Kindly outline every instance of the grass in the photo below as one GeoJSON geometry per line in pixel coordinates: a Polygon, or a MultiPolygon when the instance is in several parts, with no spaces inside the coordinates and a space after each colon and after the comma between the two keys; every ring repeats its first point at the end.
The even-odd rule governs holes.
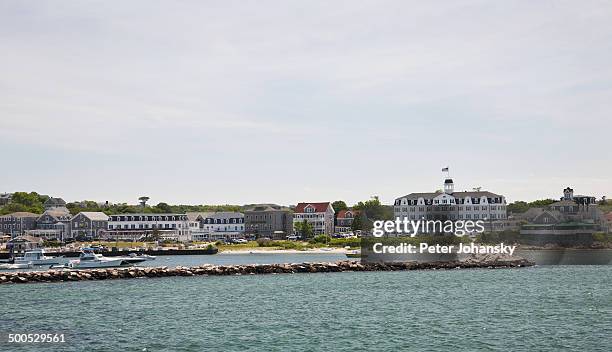
{"type": "Polygon", "coordinates": [[[605,213],[612,212],[612,200],[607,200],[605,204],[598,204],[598,207],[601,211],[605,213]]]}
{"type": "Polygon", "coordinates": [[[250,241],[245,244],[218,244],[216,245],[221,251],[226,250],[244,250],[255,249],[253,248],[268,250],[272,251],[277,250],[283,250],[287,249],[296,250],[306,250],[308,249],[325,247],[325,244],[312,243],[300,241],[276,240],[260,240],[258,241],[250,241]]]}
{"type": "Polygon", "coordinates": [[[109,248],[113,247],[122,248],[135,248],[149,246],[155,246],[155,242],[125,242],[121,241],[117,242],[111,241],[105,242],[107,241],[96,241],[92,242],[77,242],[79,245],[79,247],[83,247],[95,245],[101,245],[109,248]]]}

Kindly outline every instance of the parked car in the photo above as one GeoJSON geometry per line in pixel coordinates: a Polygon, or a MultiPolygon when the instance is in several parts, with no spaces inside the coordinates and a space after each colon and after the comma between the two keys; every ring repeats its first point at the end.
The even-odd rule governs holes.
{"type": "Polygon", "coordinates": [[[245,239],[241,238],[239,239],[234,239],[233,242],[237,244],[245,244],[249,242],[245,239]]]}
{"type": "Polygon", "coordinates": [[[289,235],[288,237],[287,235],[287,240],[292,241],[297,241],[299,237],[295,235],[289,235]]]}

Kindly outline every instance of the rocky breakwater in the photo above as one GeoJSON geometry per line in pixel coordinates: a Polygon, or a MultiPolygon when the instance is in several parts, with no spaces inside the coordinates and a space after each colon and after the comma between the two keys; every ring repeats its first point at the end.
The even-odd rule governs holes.
{"type": "Polygon", "coordinates": [[[0,273],[0,284],[23,283],[60,282],[118,279],[145,278],[183,276],[216,276],[270,274],[315,273],[369,271],[393,271],[408,270],[441,269],[484,268],[511,268],[531,266],[533,263],[523,258],[489,255],[484,257],[471,257],[461,261],[419,263],[415,262],[393,263],[361,263],[357,261],[342,261],[336,262],[248,265],[229,265],[225,266],[206,264],[194,267],[138,267],[74,270],[52,270],[40,272],[6,272],[0,273]]]}

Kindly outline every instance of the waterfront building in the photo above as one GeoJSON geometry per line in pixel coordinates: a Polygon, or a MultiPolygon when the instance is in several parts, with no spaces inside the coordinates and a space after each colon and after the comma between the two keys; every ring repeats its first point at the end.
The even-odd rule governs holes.
{"type": "Polygon", "coordinates": [[[330,235],[334,233],[334,210],[330,202],[321,202],[319,203],[298,203],[295,209],[293,219],[294,224],[303,222],[305,219],[312,227],[314,235],[325,234],[330,235]]]}
{"type": "Polygon", "coordinates": [[[108,229],[103,236],[109,239],[118,239],[135,240],[153,236],[162,239],[185,241],[191,241],[191,234],[189,226],[189,220],[186,214],[169,214],[142,213],[138,214],[125,214],[111,215],[108,221],[108,229]]]}
{"type": "Polygon", "coordinates": [[[358,217],[362,217],[362,220],[365,220],[365,216],[363,216],[361,211],[357,210],[347,209],[349,210],[342,210],[338,212],[336,219],[335,232],[342,233],[347,233],[352,231],[352,227],[354,219],[358,217]]]}
{"type": "Polygon", "coordinates": [[[109,217],[104,212],[80,212],[71,219],[71,237],[73,238],[84,237],[96,239],[100,238],[107,230],[109,217]]]}
{"type": "Polygon", "coordinates": [[[573,189],[568,187],[563,190],[563,197],[560,198],[560,201],[555,202],[544,208],[532,208],[521,214],[516,215],[521,219],[531,223],[536,223],[540,218],[543,221],[548,218],[549,223],[556,223],[572,221],[579,222],[600,223],[604,221],[605,215],[596,205],[596,198],[593,196],[573,195],[573,189]],[[545,212],[547,214],[541,215],[545,212]]]}
{"type": "Polygon", "coordinates": [[[195,219],[199,224],[199,228],[191,233],[194,241],[214,241],[218,240],[242,238],[244,237],[245,228],[244,223],[244,214],[237,212],[203,212],[199,213],[189,213],[187,214],[190,219],[195,219]]]}
{"type": "Polygon", "coordinates": [[[394,214],[396,218],[412,220],[439,220],[444,221],[449,220],[453,221],[460,220],[484,220],[485,231],[504,231],[504,221],[507,217],[506,208],[506,200],[504,196],[487,191],[476,190],[454,192],[454,183],[452,179],[446,178],[443,185],[443,191],[420,193],[413,193],[397,198],[394,203],[394,214]]]}
{"type": "Polygon", "coordinates": [[[24,236],[19,236],[12,239],[8,241],[7,245],[7,249],[8,249],[12,256],[19,256],[23,255],[26,251],[42,247],[43,243],[43,239],[38,237],[23,235],[24,236]]]}
{"type": "Polygon", "coordinates": [[[533,208],[522,214],[522,218],[529,223],[522,225],[520,232],[522,240],[526,243],[539,245],[549,243],[560,245],[586,245],[593,242],[592,236],[595,232],[605,230],[605,214],[596,206],[596,196],[573,195],[573,188],[567,187],[559,201],[551,204],[545,208],[533,208]]]}
{"type": "Polygon", "coordinates": [[[36,237],[43,238],[49,240],[63,240],[69,237],[70,231],[70,225],[72,216],[66,207],[58,207],[56,208],[51,208],[45,211],[36,221],[36,229],[27,231],[26,234],[36,237]]]}
{"type": "Polygon", "coordinates": [[[15,237],[19,235],[24,235],[26,231],[35,229],[37,220],[40,215],[28,212],[16,212],[6,215],[0,216],[0,234],[10,235],[11,237],[15,237]]]}
{"type": "Polygon", "coordinates": [[[284,239],[293,233],[293,218],[291,210],[288,208],[273,204],[263,204],[259,205],[252,205],[247,208],[244,213],[244,224],[245,234],[254,236],[258,238],[284,239]]]}

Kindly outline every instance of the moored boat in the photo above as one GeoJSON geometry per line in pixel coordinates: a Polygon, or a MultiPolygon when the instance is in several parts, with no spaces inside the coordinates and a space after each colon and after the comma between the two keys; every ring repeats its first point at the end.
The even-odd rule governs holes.
{"type": "Polygon", "coordinates": [[[95,248],[82,248],[80,256],[78,260],[72,260],[66,264],[61,266],[52,266],[52,268],[86,269],[93,268],[99,268],[120,267],[129,266],[137,262],[144,261],[142,260],[132,260],[128,257],[108,258],[100,254],[94,252],[95,248]]]}
{"type": "Polygon", "coordinates": [[[34,264],[30,263],[18,263],[16,264],[0,264],[0,270],[6,270],[25,269],[32,268],[34,264]]]}
{"type": "Polygon", "coordinates": [[[16,264],[25,264],[30,263],[34,265],[46,265],[65,264],[69,260],[62,256],[58,257],[46,256],[44,249],[33,249],[25,252],[24,256],[20,257],[15,257],[14,262],[16,264]]]}
{"type": "Polygon", "coordinates": [[[359,250],[352,250],[354,251],[349,251],[345,253],[347,258],[360,258],[361,256],[361,251],[359,250]]]}

